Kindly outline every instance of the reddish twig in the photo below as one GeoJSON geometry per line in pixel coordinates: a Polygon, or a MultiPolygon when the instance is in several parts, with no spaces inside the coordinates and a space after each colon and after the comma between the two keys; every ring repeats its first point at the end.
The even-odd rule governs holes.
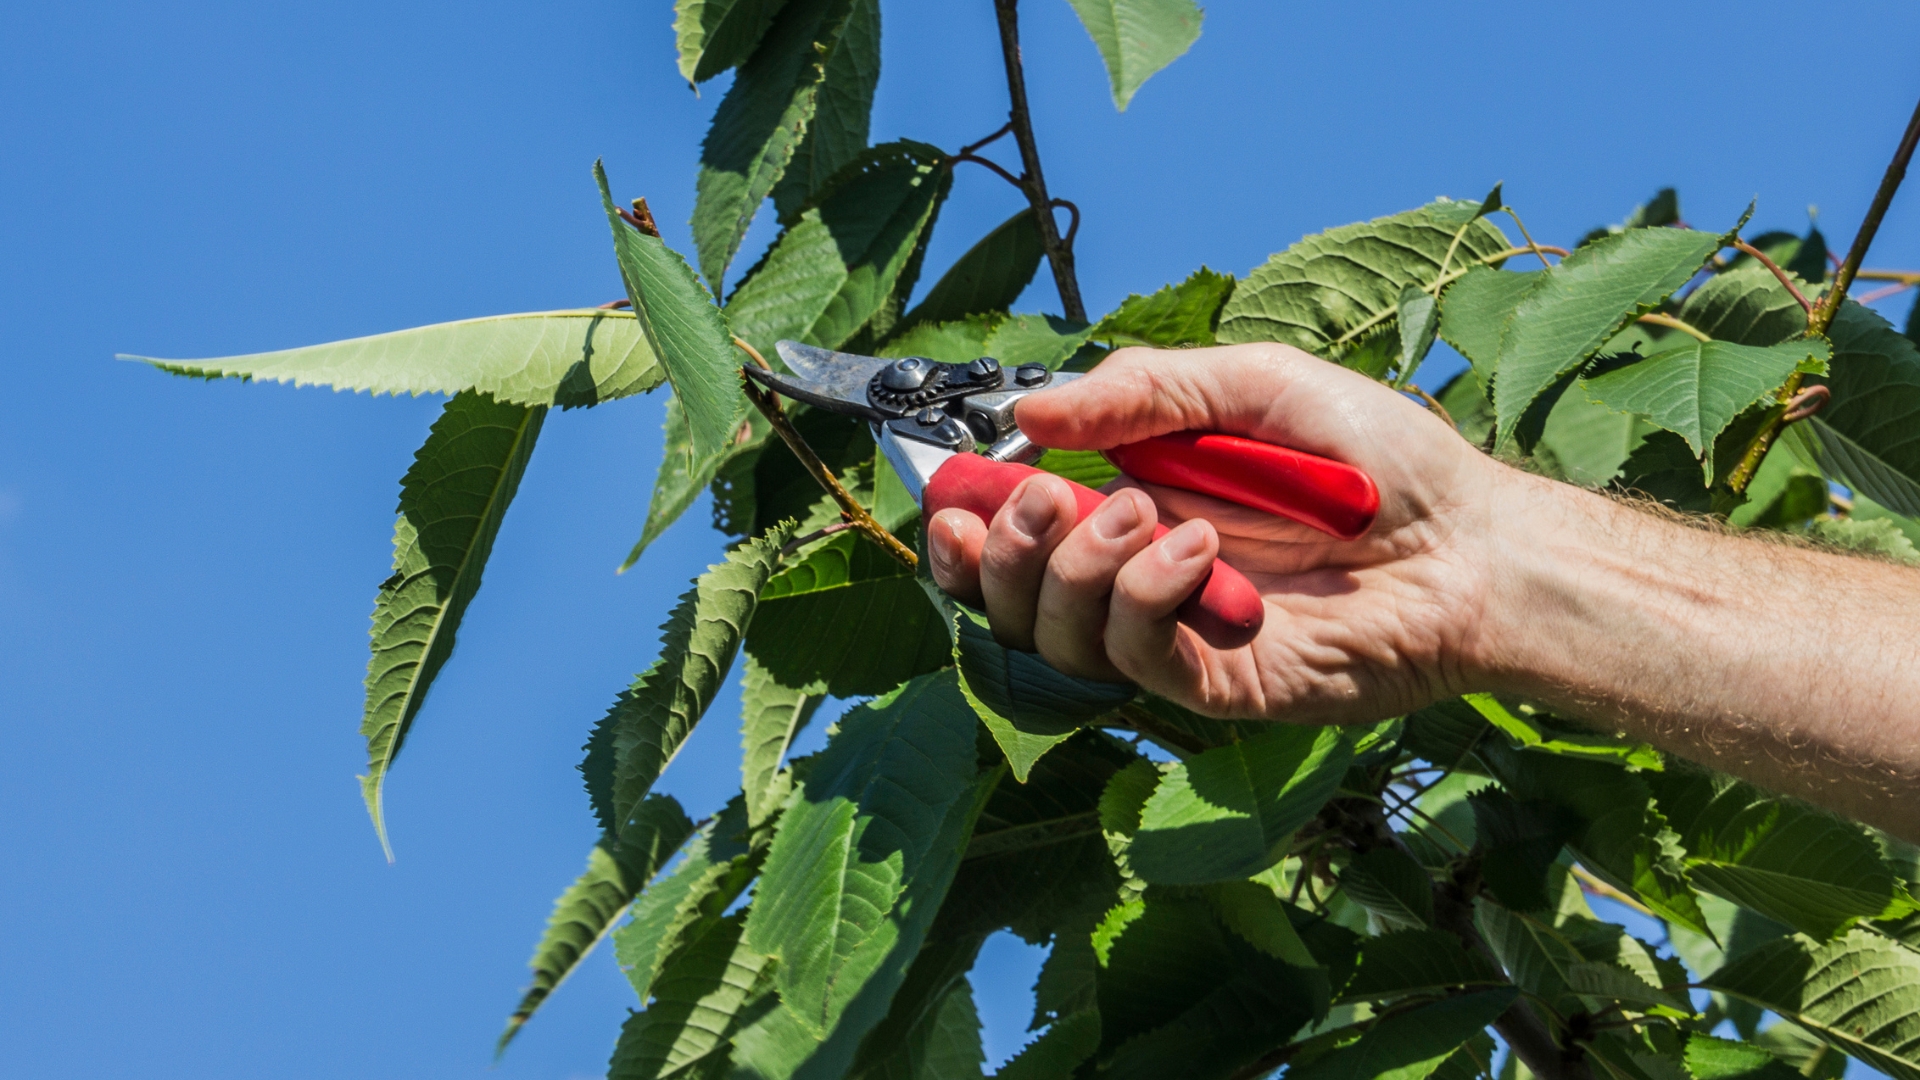
{"type": "Polygon", "coordinates": [[[844,520],[827,526],[791,541],[782,547],[780,553],[783,557],[794,553],[808,544],[854,527],[852,522],[844,520]]]}
{"type": "Polygon", "coordinates": [[[1887,298],[1914,287],[1915,282],[1908,281],[1895,283],[1856,297],[1856,301],[1864,305],[1873,303],[1879,300],[1887,298]]]}
{"type": "Polygon", "coordinates": [[[613,301],[597,306],[595,310],[616,310],[625,309],[631,307],[631,299],[622,298],[618,300],[613,301]]]}
{"type": "Polygon", "coordinates": [[[661,236],[650,210],[644,198],[632,199],[632,211],[616,208],[616,213],[629,224],[645,235],[657,239],[661,236]]]}
{"type": "Polygon", "coordinates": [[[1831,393],[1830,388],[1822,383],[1802,389],[1786,402],[1786,409],[1781,418],[1782,425],[1790,424],[1810,417],[1821,410],[1830,401],[1831,393]]]}
{"type": "Polygon", "coordinates": [[[1790,275],[1766,254],[1743,239],[1736,238],[1732,245],[1738,250],[1753,257],[1769,270],[1789,292],[1810,317],[1814,306],[1793,282],[1790,275]]]}

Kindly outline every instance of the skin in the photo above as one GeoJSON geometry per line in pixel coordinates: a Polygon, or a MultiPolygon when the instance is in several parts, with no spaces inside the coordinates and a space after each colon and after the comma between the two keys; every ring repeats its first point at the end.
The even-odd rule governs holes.
{"type": "Polygon", "coordinates": [[[1037,652],[1064,673],[1136,684],[1211,717],[1314,723],[1372,722],[1470,691],[1510,693],[1920,842],[1920,600],[1920,570],[1698,528],[1506,466],[1482,453],[1423,407],[1369,379],[1286,346],[1265,344],[1177,351],[1119,350],[1085,378],[1020,402],[1019,425],[1039,445],[1099,450],[1166,432],[1195,429],[1242,435],[1352,463],[1372,475],[1382,495],[1377,524],[1359,541],[1338,542],[1305,526],[1189,492],[1118,481],[1102,509],[1077,525],[1067,482],[1038,476],[1016,489],[990,523],[954,508],[935,514],[927,529],[933,576],[953,596],[984,606],[1003,645],[1037,652]],[[1216,554],[1247,575],[1264,597],[1267,618],[1254,643],[1220,651],[1174,620],[1175,607],[1202,581],[1216,554]],[[1153,543],[1156,520],[1173,531],[1153,543]]]}

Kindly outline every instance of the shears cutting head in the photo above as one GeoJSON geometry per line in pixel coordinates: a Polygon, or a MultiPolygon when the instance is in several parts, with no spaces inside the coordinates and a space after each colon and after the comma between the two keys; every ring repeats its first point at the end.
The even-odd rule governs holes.
{"type": "Polygon", "coordinates": [[[869,420],[876,442],[917,502],[933,472],[955,454],[983,451],[990,459],[1028,463],[1044,452],[1021,435],[1014,418],[1015,404],[1024,395],[1079,377],[1074,373],[1056,373],[1039,364],[1023,364],[1009,371],[992,357],[981,357],[967,364],[946,364],[922,357],[887,359],[833,351],[784,340],[776,343],[776,352],[792,374],[786,375],[747,365],[743,371],[757,383],[784,396],[832,412],[869,420]]]}

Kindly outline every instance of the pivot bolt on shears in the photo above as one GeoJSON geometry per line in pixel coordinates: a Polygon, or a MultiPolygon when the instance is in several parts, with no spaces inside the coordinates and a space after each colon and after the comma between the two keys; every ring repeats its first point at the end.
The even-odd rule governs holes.
{"type": "MultiPolygon", "coordinates": [[[[1014,410],[1021,397],[1082,377],[1029,363],[1008,370],[996,359],[984,356],[966,364],[948,364],[921,357],[887,359],[834,351],[782,340],[775,348],[791,375],[747,365],[744,373],[762,386],[808,405],[868,420],[878,447],[927,516],[955,506],[990,521],[1021,481],[1042,471],[1030,465],[1045,452],[1018,429],[1014,410]]],[[[1378,492],[1368,475],[1345,463],[1238,436],[1187,431],[1163,435],[1103,451],[1115,466],[1140,481],[1197,492],[1295,520],[1342,539],[1356,539],[1370,528],[1378,507],[1378,492]]],[[[1254,639],[1263,623],[1264,605],[1252,583],[1224,561],[1216,560],[1208,577],[1181,606],[1177,617],[1217,648],[1236,648],[1254,639]]],[[[1084,520],[1106,499],[1102,494],[1068,480],[1075,493],[1078,519],[1084,520]]],[[[1155,539],[1169,530],[1157,525],[1155,539]]]]}

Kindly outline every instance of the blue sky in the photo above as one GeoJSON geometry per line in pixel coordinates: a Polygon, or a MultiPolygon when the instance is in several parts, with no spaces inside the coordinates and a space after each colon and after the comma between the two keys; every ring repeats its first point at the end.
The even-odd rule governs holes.
{"type": "MultiPolygon", "coordinates": [[[[719,548],[698,507],[627,576],[611,573],[640,528],[660,443],[657,397],[551,417],[459,641],[387,789],[397,863],[385,864],[355,789],[367,612],[388,564],[396,487],[439,402],[173,379],[112,355],[211,356],[298,345],[467,316],[602,303],[621,291],[588,168],[603,156],[619,196],[647,195],[670,241],[686,250],[697,146],[725,80],[691,94],[675,72],[666,2],[12,5],[0,14],[0,357],[11,407],[0,427],[0,747],[0,1073],[36,1077],[478,1077],[554,895],[580,868],[595,831],[574,769],[587,728],[652,652],[665,609],[719,548]]],[[[1242,274],[1305,233],[1418,205],[1439,193],[1476,198],[1498,179],[1541,241],[1565,243],[1673,183],[1693,224],[1724,229],[1757,194],[1760,226],[1800,229],[1814,203],[1836,248],[1846,245],[1920,88],[1912,60],[1920,9],[1899,3],[1283,4],[1214,0],[1197,46],[1115,113],[1097,56],[1063,0],[1027,0],[1027,64],[1050,185],[1085,211],[1078,249],[1083,288],[1096,313],[1202,265],[1242,274]]],[[[990,133],[1005,118],[990,2],[883,2],[886,50],[873,134],[956,146],[990,133]]],[[[495,1074],[504,1078],[599,1076],[631,994],[605,953],[557,993],[495,1074]]],[[[737,784],[733,700],[724,697],[662,785],[700,815],[737,784]]],[[[932,243],[927,279],[1020,204],[1006,185],[976,169],[961,175],[932,243]]],[[[977,982],[996,1058],[1016,1046],[1035,956],[1005,943],[991,947],[977,982]]],[[[1909,192],[1888,217],[1872,265],[1920,267],[1920,195],[1909,192]]],[[[1022,308],[1058,310],[1043,273],[1022,308]]]]}

